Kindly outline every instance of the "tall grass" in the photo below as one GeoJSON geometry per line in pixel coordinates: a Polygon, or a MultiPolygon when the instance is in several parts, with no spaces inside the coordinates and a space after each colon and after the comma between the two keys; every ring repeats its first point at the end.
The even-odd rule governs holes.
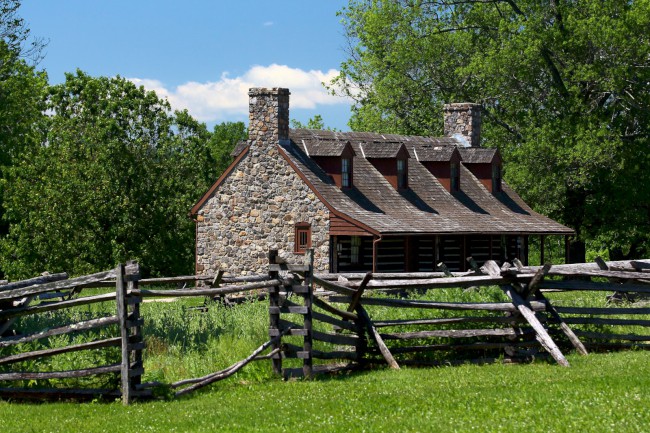
{"type": "MultiPolygon", "coordinates": [[[[182,379],[201,376],[224,368],[246,357],[257,347],[268,340],[268,305],[263,302],[250,301],[230,307],[214,302],[204,307],[201,300],[192,299],[169,302],[149,302],[142,305],[141,314],[145,321],[143,330],[146,344],[145,359],[145,380],[154,380],[168,383],[182,379]]],[[[261,380],[271,376],[270,362],[257,362],[240,371],[237,376],[241,380],[261,380]]]]}

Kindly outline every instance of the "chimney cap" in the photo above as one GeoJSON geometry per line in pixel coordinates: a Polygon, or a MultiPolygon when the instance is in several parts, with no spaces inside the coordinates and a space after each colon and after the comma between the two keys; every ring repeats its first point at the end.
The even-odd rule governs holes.
{"type": "Polygon", "coordinates": [[[290,95],[290,92],[288,88],[275,87],[271,88],[259,87],[249,88],[248,96],[269,95],[275,94],[279,95],[290,95]]]}
{"type": "Polygon", "coordinates": [[[464,111],[469,109],[480,108],[482,104],[467,102],[462,102],[458,103],[454,103],[444,104],[442,108],[446,111],[464,111]]]}

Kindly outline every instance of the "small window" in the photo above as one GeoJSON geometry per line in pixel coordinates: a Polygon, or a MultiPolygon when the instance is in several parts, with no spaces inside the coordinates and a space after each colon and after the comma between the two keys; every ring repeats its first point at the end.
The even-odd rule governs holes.
{"type": "Polygon", "coordinates": [[[358,236],[352,236],[351,241],[351,264],[358,264],[359,262],[359,253],[361,242],[361,238],[358,236]]]}
{"type": "Polygon", "coordinates": [[[492,192],[500,192],[501,190],[501,166],[498,164],[493,164],[492,167],[492,192]]]}
{"type": "Polygon", "coordinates": [[[450,192],[458,192],[460,188],[460,175],[459,164],[457,163],[451,163],[450,172],[450,192]]]}
{"type": "Polygon", "coordinates": [[[345,188],[351,187],[351,160],[348,158],[343,158],[341,161],[341,186],[345,188]]]}
{"type": "Polygon", "coordinates": [[[311,248],[311,227],[309,223],[299,223],[295,225],[295,232],[294,251],[295,253],[304,254],[307,249],[311,248]]]}
{"type": "Polygon", "coordinates": [[[397,183],[398,189],[402,189],[407,188],[407,171],[406,160],[400,158],[397,162],[397,183]]]}

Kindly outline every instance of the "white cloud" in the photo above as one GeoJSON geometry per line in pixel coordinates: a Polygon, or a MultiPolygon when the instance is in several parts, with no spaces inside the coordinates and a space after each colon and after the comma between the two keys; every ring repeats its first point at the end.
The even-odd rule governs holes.
{"type": "Polygon", "coordinates": [[[174,109],[186,109],[198,120],[207,122],[227,120],[234,117],[239,117],[248,113],[248,89],[254,87],[285,87],[291,90],[290,107],[295,108],[313,109],[320,105],[351,104],[348,99],[330,95],[321,83],[328,83],[340,73],[336,69],[331,69],[327,71],[313,70],[308,71],[283,65],[272,64],[268,66],[254,66],[241,76],[230,77],[228,73],[223,73],[218,81],[200,83],[191,81],[169,90],[161,81],[151,79],[129,78],[137,85],[142,85],[148,90],[154,90],[161,97],[166,97],[174,109]]]}
{"type": "Polygon", "coordinates": [[[275,25],[273,21],[267,21],[263,23],[263,26],[268,27],[275,25]]]}

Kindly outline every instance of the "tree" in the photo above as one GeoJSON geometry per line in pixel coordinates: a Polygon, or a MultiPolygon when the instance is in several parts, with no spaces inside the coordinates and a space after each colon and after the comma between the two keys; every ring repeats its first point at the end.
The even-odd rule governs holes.
{"type": "Polygon", "coordinates": [[[42,58],[43,54],[43,50],[48,43],[42,38],[32,38],[30,30],[22,18],[17,14],[21,4],[20,0],[0,0],[0,39],[5,43],[8,50],[16,54],[18,58],[24,60],[28,59],[32,61],[33,65],[37,64],[42,58]]]}
{"type": "MultiPolygon", "coordinates": [[[[8,167],[27,149],[41,143],[44,112],[43,97],[47,88],[47,77],[45,72],[37,71],[34,66],[40,58],[44,44],[41,40],[30,40],[29,31],[17,13],[20,3],[12,0],[0,0],[0,238],[7,233],[8,227],[3,217],[5,211],[2,197],[6,182],[5,175],[8,167]],[[27,63],[28,58],[32,60],[32,64],[27,63]]],[[[4,275],[0,268],[0,278],[4,275]]]]}
{"type": "Polygon", "coordinates": [[[238,142],[247,140],[248,136],[246,125],[242,122],[223,122],[214,126],[213,131],[207,144],[210,158],[211,170],[205,172],[207,183],[213,183],[218,177],[228,166],[232,160],[231,153],[238,142]]]}
{"type": "Polygon", "coordinates": [[[352,48],[335,84],[356,101],[350,126],[355,129],[418,134],[441,134],[441,104],[448,102],[473,101],[484,106],[483,145],[499,147],[506,161],[506,178],[534,207],[576,229],[580,240],[606,243],[612,252],[646,255],[650,252],[650,173],[649,167],[650,93],[650,1],[646,0],[453,0],[352,1],[342,12],[344,26],[352,48]]]}
{"type": "Polygon", "coordinates": [[[313,117],[308,119],[307,124],[304,124],[299,121],[295,119],[291,119],[291,127],[295,129],[306,129],[321,130],[325,130],[336,131],[335,128],[326,127],[323,119],[321,115],[317,114],[313,117]]]}
{"type": "Polygon", "coordinates": [[[43,271],[65,271],[78,274],[110,268],[127,259],[139,259],[146,270],[154,274],[176,274],[192,272],[194,233],[193,223],[187,216],[189,208],[197,200],[196,191],[204,191],[217,175],[207,143],[211,133],[186,112],[172,112],[167,102],[122,78],[91,77],[78,71],[67,75],[64,83],[50,88],[45,107],[51,114],[47,120],[45,140],[37,147],[26,150],[10,169],[4,196],[9,233],[1,243],[0,265],[12,278],[28,276],[43,271]]]}

